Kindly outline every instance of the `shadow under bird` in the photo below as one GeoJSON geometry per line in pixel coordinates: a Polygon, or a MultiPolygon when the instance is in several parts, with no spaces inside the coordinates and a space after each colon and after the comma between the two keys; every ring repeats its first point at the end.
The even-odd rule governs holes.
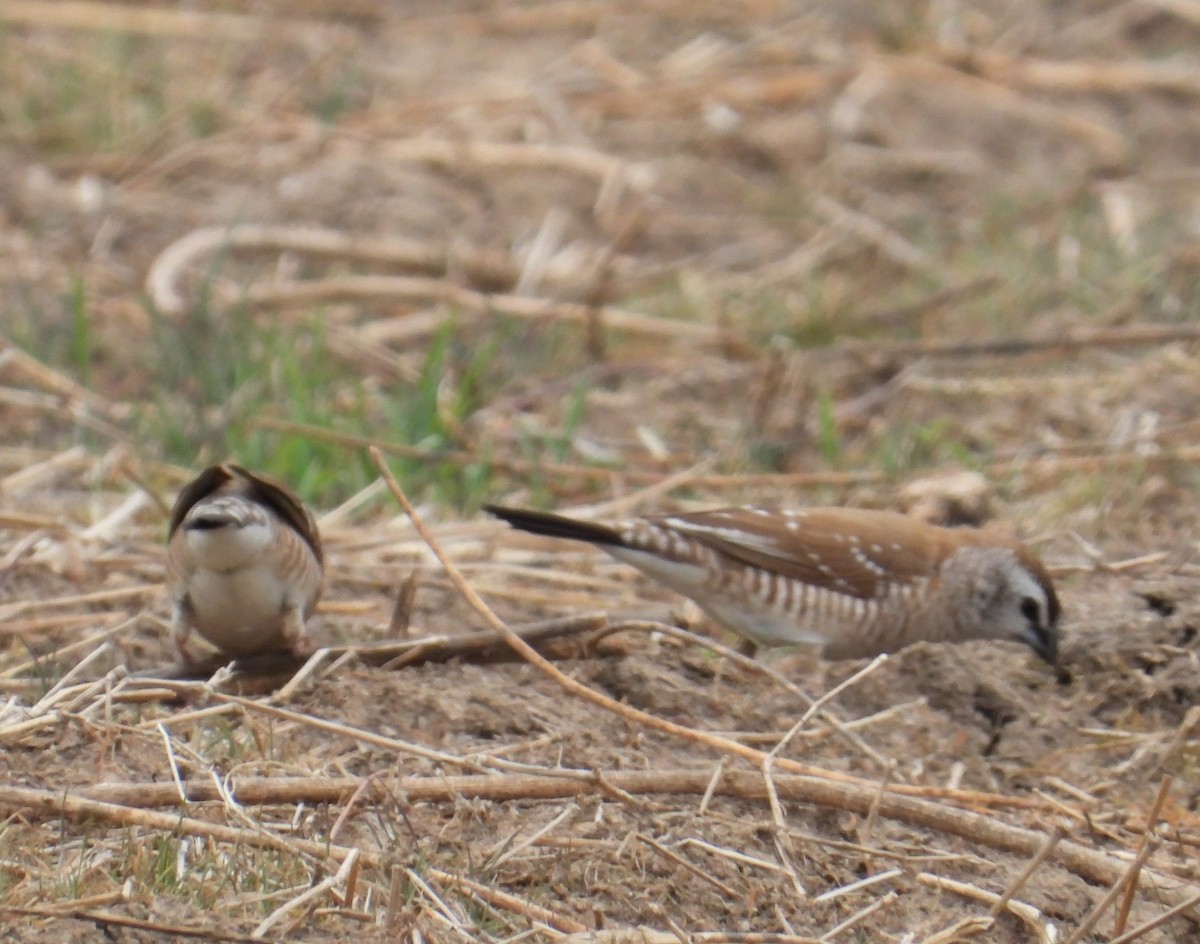
{"type": "Polygon", "coordinates": [[[191,660],[185,645],[193,630],[227,656],[245,656],[285,648],[302,657],[314,649],[306,624],[320,596],[323,578],[323,556],[316,522],[299,498],[283,484],[231,463],[208,467],[180,491],[171,513],[168,536],[167,585],[172,605],[172,629],[176,647],[185,664],[191,660]]]}
{"type": "Polygon", "coordinates": [[[1060,605],[1051,580],[1041,562],[1018,540],[990,530],[940,527],[894,512],[840,508],[804,508],[776,511],[738,507],[683,514],[647,516],[611,523],[592,522],[534,510],[486,505],[485,510],[524,532],[588,542],[692,600],[716,623],[757,645],[817,644],[830,659],[860,658],[893,652],[916,642],[960,642],[979,639],[1019,642],[1030,647],[1048,663],[1056,663],[1060,605]]]}

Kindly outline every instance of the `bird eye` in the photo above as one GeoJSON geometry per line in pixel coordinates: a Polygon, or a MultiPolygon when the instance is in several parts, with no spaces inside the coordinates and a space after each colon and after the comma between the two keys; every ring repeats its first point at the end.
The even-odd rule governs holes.
{"type": "Polygon", "coordinates": [[[1038,602],[1033,598],[1028,596],[1023,598],[1020,605],[1020,609],[1024,617],[1033,625],[1039,625],[1040,621],[1040,608],[1038,602]]]}

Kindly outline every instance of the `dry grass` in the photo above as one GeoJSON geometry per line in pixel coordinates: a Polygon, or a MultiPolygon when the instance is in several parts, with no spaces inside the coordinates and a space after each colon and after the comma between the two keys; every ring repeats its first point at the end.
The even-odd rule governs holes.
{"type": "Polygon", "coordinates": [[[12,941],[320,940],[825,941],[1185,941],[1196,933],[1200,737],[1195,474],[1200,378],[1195,180],[1198,17],[1190,4],[709,4],[590,2],[424,7],[359,0],[335,15],[302,0],[238,7],[8,1],[0,19],[0,543],[0,920],[12,941]],[[695,614],[605,557],[509,533],[474,513],[485,498],[587,507],[598,514],[736,501],[898,505],[921,476],[966,467],[985,473],[993,512],[1032,538],[1061,579],[1067,616],[1061,678],[1002,648],[914,649],[870,666],[822,664],[804,653],[767,653],[759,664],[678,627],[695,614]],[[314,661],[199,682],[170,671],[161,588],[164,507],[195,467],[229,455],[290,480],[319,508],[331,568],[314,661]],[[423,537],[390,496],[367,447],[377,446],[430,527],[423,537]],[[544,639],[529,651],[508,628],[548,618],[544,639]]]}

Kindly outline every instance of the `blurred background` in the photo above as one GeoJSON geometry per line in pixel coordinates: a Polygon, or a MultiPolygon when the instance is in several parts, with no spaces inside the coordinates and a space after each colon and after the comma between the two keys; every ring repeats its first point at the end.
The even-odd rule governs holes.
{"type": "MultiPolygon", "coordinates": [[[[357,0],[333,13],[314,3],[276,1],[251,5],[8,3],[0,14],[0,325],[7,341],[77,387],[57,389],[10,358],[0,363],[7,446],[57,453],[70,444],[190,469],[229,456],[293,481],[307,498],[332,505],[373,479],[359,440],[392,444],[404,480],[417,494],[466,512],[488,494],[531,491],[538,502],[563,502],[704,464],[708,474],[831,472],[810,482],[835,501],[862,476],[873,489],[933,467],[1000,464],[1007,481],[1021,458],[1190,444],[1195,391],[1189,338],[1197,304],[1200,7],[1186,3],[581,3],[414,5],[357,0]],[[1065,334],[1109,330],[1094,343],[1054,346],[1065,334]],[[1177,326],[1146,345],[1130,325],[1177,326]]],[[[1096,504],[1096,482],[1058,492],[1054,516],[1096,504]]]]}
{"type": "MultiPolygon", "coordinates": [[[[479,626],[384,491],[365,447],[377,443],[477,588],[514,622],[593,610],[695,623],[678,599],[585,548],[522,539],[476,514],[485,500],[608,513],[743,502],[908,508],[939,520],[998,520],[1031,540],[1063,587],[1065,682],[1001,646],[957,654],[903,653],[838,702],[870,747],[807,731],[795,755],[877,781],[1020,794],[986,812],[1043,835],[1061,812],[1082,842],[1132,855],[1163,808],[1176,829],[1154,867],[1194,877],[1197,825],[1195,544],[1200,425],[1200,9],[1198,0],[945,0],[868,2],[544,0],[529,3],[270,0],[133,3],[4,0],[0,5],[0,643],[0,772],[57,793],[102,779],[170,781],[177,752],[192,777],[228,770],[372,776],[404,758],[405,772],[442,776],[444,763],[227,706],[194,715],[166,694],[61,707],[42,698],[84,662],[119,673],[170,660],[161,583],[166,506],[198,468],[227,458],[287,480],[318,510],[331,561],[317,637],[352,644],[479,626]],[[1172,801],[1146,814],[1169,758],[1183,764],[1172,801]]],[[[802,806],[790,863],[762,802],[718,797],[708,819],[596,795],[585,812],[518,801],[375,810],[344,837],[367,851],[404,847],[453,908],[408,885],[411,940],[516,940],[534,919],[453,886],[452,872],[561,910],[560,929],[633,926],[829,932],[882,891],[811,903],[794,892],[846,885],[891,863],[943,870],[999,893],[1027,859],[924,830],[802,806]],[[635,830],[674,850],[628,853],[635,830]],[[751,859],[714,859],[714,844],[751,859]]],[[[530,765],[635,768],[696,764],[694,746],[640,730],[567,696],[525,665],[372,667],[342,661],[295,696],[298,709],[473,757],[506,750],[530,765]]],[[[241,933],[325,872],[307,860],[146,830],[4,820],[0,835],[0,907],[109,895],[129,911],[241,933]]],[[[579,658],[570,671],[614,698],[770,748],[803,710],[794,693],[687,645],[637,636],[614,656],[579,658]]],[[[861,940],[948,940],[969,904],[905,873],[861,940]]],[[[1022,892],[1065,929],[1093,909],[1106,883],[1058,868],[1022,892]]],[[[321,941],[382,921],[392,873],[376,860],[363,873],[368,895],[304,926],[321,941]]],[[[253,814],[323,843],[330,825],[304,805],[253,814]]],[[[852,670],[795,659],[787,676],[823,692],[852,670]]],[[[988,940],[1031,941],[1026,925],[1002,915],[988,940]]],[[[1133,914],[1148,919],[1173,899],[1146,895],[1133,914]]]]}

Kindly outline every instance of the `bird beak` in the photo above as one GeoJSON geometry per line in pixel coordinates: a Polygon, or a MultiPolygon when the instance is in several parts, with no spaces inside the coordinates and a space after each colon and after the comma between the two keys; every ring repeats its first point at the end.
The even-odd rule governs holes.
{"type": "Polygon", "coordinates": [[[1058,648],[1057,626],[1052,626],[1047,629],[1039,627],[1031,632],[1027,638],[1028,645],[1051,667],[1057,666],[1058,648]]]}

